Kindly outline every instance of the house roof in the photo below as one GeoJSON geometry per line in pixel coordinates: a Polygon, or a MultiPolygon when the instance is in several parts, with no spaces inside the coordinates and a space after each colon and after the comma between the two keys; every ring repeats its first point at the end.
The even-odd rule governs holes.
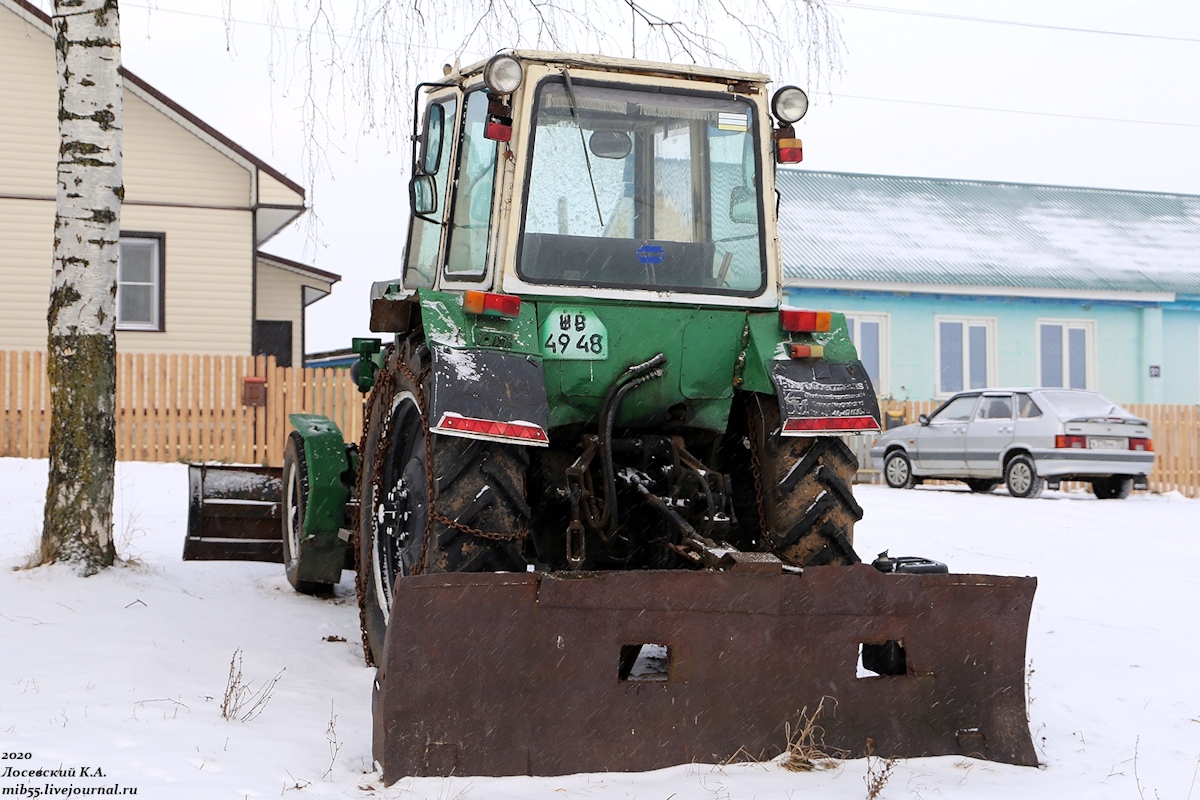
{"type": "Polygon", "coordinates": [[[1200,294],[1200,196],[1024,184],[822,172],[780,168],[777,173],[785,280],[788,285],[868,288],[872,285],[912,284],[1028,295],[1148,293],[1200,294]]]}
{"type": "Polygon", "coordinates": [[[309,265],[259,250],[256,254],[257,261],[309,278],[330,284],[338,282],[342,279],[341,275],[325,271],[309,265]]]}
{"type": "MultiPolygon", "coordinates": [[[[122,66],[121,74],[125,81],[148,100],[154,101],[182,122],[195,129],[220,149],[225,151],[275,179],[300,196],[302,203],[305,197],[305,191],[303,187],[238,144],[122,66]]],[[[8,0],[25,12],[29,21],[39,23],[46,34],[53,37],[52,18],[28,0],[8,0]]]]}

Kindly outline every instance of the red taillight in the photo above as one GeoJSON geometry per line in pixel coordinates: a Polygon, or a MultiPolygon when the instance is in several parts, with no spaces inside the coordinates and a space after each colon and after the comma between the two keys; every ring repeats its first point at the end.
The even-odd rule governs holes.
{"type": "Polygon", "coordinates": [[[1129,438],[1129,449],[1139,451],[1153,452],[1153,444],[1151,439],[1147,438],[1129,438]]]}
{"type": "Polygon", "coordinates": [[[463,296],[462,308],[464,312],[479,315],[515,317],[519,316],[521,301],[518,296],[501,294],[479,291],[466,291],[463,296]]]}
{"type": "Polygon", "coordinates": [[[522,422],[504,422],[468,417],[451,412],[446,412],[434,430],[472,434],[498,439],[531,443],[548,444],[548,438],[544,429],[535,424],[522,422]]]}
{"type": "Polygon", "coordinates": [[[1081,435],[1057,435],[1055,441],[1055,447],[1059,449],[1087,449],[1087,444],[1086,436],[1081,435]]]}
{"type": "Polygon", "coordinates": [[[803,158],[802,141],[796,138],[783,138],[776,141],[776,158],[778,163],[801,163],[803,158]]]}
{"type": "Polygon", "coordinates": [[[791,332],[828,332],[831,327],[831,313],[827,311],[817,311],[798,309],[780,308],[780,324],[783,330],[791,332]]]}
{"type": "Polygon", "coordinates": [[[789,344],[789,354],[792,359],[823,358],[823,354],[824,349],[822,345],[789,344]]]}

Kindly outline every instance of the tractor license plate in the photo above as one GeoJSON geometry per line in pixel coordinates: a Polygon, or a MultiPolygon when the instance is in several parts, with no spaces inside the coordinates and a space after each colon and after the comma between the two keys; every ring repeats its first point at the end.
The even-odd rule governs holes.
{"type": "Polygon", "coordinates": [[[1115,450],[1128,448],[1128,440],[1124,438],[1108,437],[1093,437],[1088,437],[1088,445],[1089,449],[1094,449],[1115,450]]]}
{"type": "Polygon", "coordinates": [[[543,319],[539,333],[543,358],[549,360],[605,360],[608,356],[608,336],[606,326],[592,310],[586,308],[556,307],[543,319]]]}

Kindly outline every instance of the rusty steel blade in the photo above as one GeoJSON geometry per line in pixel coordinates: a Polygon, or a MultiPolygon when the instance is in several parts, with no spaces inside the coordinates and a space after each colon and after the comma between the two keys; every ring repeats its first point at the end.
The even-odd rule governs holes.
{"type": "Polygon", "coordinates": [[[249,465],[189,464],[189,505],[188,524],[182,560],[250,560],[282,563],[282,527],[280,506],[282,502],[282,472],[280,468],[249,465]]]}
{"type": "Polygon", "coordinates": [[[1027,720],[1024,690],[1026,635],[1036,578],[950,574],[896,575],[860,566],[807,568],[802,575],[758,571],[483,574],[430,575],[399,578],[374,698],[374,753],[388,784],[406,775],[555,775],[579,772],[648,770],[692,761],[719,762],[737,756],[772,757],[786,746],[785,726],[824,703],[819,721],[827,748],[862,755],[870,738],[875,755],[902,757],[959,754],[1022,765],[1037,765],[1027,720]],[[905,650],[902,674],[860,677],[859,648],[891,642],[905,650]],[[629,672],[638,645],[655,645],[666,666],[647,676],[629,672]]]}

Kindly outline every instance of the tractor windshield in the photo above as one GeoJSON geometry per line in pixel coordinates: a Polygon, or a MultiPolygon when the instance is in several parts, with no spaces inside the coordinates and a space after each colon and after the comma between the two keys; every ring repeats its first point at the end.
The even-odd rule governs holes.
{"type": "Polygon", "coordinates": [[[728,94],[707,94],[591,83],[566,75],[542,81],[535,102],[535,128],[517,271],[525,281],[545,284],[650,289],[752,296],[761,293],[766,283],[756,119],[752,103],[728,94]]]}

